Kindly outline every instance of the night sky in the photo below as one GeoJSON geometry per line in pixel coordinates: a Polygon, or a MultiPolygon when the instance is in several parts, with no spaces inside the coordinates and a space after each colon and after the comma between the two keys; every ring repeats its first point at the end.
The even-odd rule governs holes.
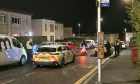
{"type": "MultiPolygon", "coordinates": [[[[96,18],[97,16],[96,0],[0,0],[0,6],[3,7],[12,9],[16,9],[21,11],[25,11],[33,13],[33,18],[39,18],[39,19],[43,18],[55,20],[55,21],[63,23],[65,27],[71,26],[73,29],[74,33],[78,33],[78,23],[81,23],[81,33],[86,34],[92,34],[96,32],[96,18]]],[[[110,0],[111,5],[110,6],[109,8],[102,8],[102,17],[103,19],[102,26],[101,30],[106,33],[115,33],[113,32],[119,33],[124,31],[124,27],[126,27],[125,23],[123,21],[126,17],[124,7],[121,0],[110,0]]]]}

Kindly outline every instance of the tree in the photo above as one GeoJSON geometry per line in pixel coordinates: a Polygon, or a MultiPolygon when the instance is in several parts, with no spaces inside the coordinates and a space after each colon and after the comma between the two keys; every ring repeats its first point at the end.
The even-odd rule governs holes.
{"type": "Polygon", "coordinates": [[[136,39],[136,46],[138,50],[138,55],[140,59],[140,0],[133,0],[133,3],[129,4],[131,3],[127,4],[126,4],[125,8],[126,6],[126,12],[128,16],[129,20],[128,18],[127,24],[128,22],[131,26],[133,31],[132,30],[133,34],[133,35],[136,39]]]}
{"type": "Polygon", "coordinates": [[[131,26],[135,32],[140,32],[140,0],[133,0],[133,3],[129,4],[126,4],[126,8],[127,10],[126,11],[128,15],[129,20],[127,21],[131,26]]]}

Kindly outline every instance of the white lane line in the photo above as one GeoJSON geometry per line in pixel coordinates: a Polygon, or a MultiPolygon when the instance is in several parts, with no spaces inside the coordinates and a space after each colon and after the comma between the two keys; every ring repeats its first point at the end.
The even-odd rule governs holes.
{"type": "Polygon", "coordinates": [[[94,66],[95,65],[92,65],[87,68],[90,68],[94,66]]]}
{"type": "MultiPolygon", "coordinates": [[[[97,71],[98,67],[99,66],[95,66],[92,70],[85,75],[73,84],[80,84],[90,77],[91,75],[97,71]]],[[[101,64],[103,64],[109,59],[111,59],[109,57],[104,60],[103,61],[101,64]]]]}
{"type": "Polygon", "coordinates": [[[109,57],[104,60],[103,61],[101,64],[103,64],[108,60],[111,58],[109,57]]]}
{"type": "Polygon", "coordinates": [[[36,73],[37,72],[33,72],[31,73],[24,75],[27,77],[36,73]]]}
{"type": "Polygon", "coordinates": [[[7,81],[0,83],[3,84],[7,84],[12,82],[16,80],[14,79],[10,79],[12,80],[7,80],[7,81]]]}

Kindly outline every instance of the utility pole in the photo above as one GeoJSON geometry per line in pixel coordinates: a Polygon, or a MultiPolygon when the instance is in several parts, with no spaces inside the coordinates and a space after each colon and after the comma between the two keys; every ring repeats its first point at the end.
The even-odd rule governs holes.
{"type": "MultiPolygon", "coordinates": [[[[101,14],[101,3],[100,5],[101,1],[99,0],[97,0],[97,26],[98,24],[97,29],[97,35],[100,31],[101,33],[101,20],[100,22],[101,14]]],[[[101,59],[98,58],[98,82],[96,83],[101,84],[101,59]]],[[[98,53],[100,52],[99,50],[98,53]]],[[[98,38],[98,34],[97,37],[98,38]]],[[[99,42],[97,43],[99,44],[99,42]]],[[[99,45],[97,46],[99,47],[99,45]]],[[[98,41],[99,41],[100,40],[98,40],[98,41]]],[[[98,57],[99,57],[99,56],[98,55],[98,57]]]]}
{"type": "Polygon", "coordinates": [[[79,36],[80,38],[80,33],[81,29],[80,31],[81,24],[80,23],[78,24],[79,30],[79,36]]]}
{"type": "Polygon", "coordinates": [[[101,59],[104,58],[104,45],[103,47],[104,41],[104,37],[103,39],[104,35],[103,37],[103,32],[101,32],[101,6],[104,7],[109,7],[110,6],[109,1],[110,0],[97,0],[97,26],[98,24],[97,28],[97,32],[98,44],[98,80],[96,84],[102,84],[101,79],[101,59]]]}

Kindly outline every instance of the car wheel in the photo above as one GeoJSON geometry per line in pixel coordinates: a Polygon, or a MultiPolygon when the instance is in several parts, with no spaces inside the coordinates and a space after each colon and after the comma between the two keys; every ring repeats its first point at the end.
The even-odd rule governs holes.
{"type": "Polygon", "coordinates": [[[25,56],[22,56],[20,59],[19,65],[20,63],[20,65],[24,65],[26,63],[26,59],[25,56]]]}
{"type": "Polygon", "coordinates": [[[61,61],[60,67],[62,67],[60,68],[64,67],[65,63],[65,59],[63,58],[61,61]]]}
{"type": "Polygon", "coordinates": [[[36,68],[40,68],[41,66],[40,65],[36,65],[36,68]]]}
{"type": "Polygon", "coordinates": [[[70,62],[74,63],[75,61],[75,55],[74,53],[73,60],[70,62]]]}

